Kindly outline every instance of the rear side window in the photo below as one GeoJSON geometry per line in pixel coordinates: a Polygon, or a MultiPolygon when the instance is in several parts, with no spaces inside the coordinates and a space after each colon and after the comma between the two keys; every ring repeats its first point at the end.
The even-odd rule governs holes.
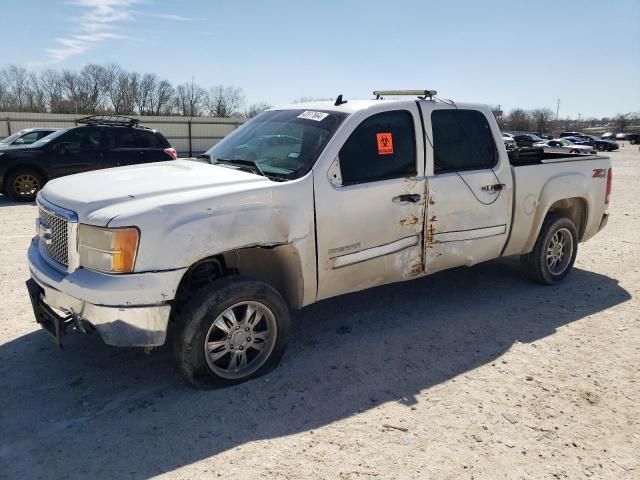
{"type": "Polygon", "coordinates": [[[164,139],[161,135],[149,130],[144,130],[140,129],[135,132],[140,141],[140,143],[142,148],[162,148],[166,147],[168,142],[164,139]]]}
{"type": "Polygon", "coordinates": [[[111,148],[139,148],[139,143],[132,129],[125,127],[121,128],[117,127],[115,128],[106,129],[106,132],[110,140],[111,148]]]}
{"type": "Polygon", "coordinates": [[[361,123],[353,132],[340,151],[339,155],[342,180],[345,185],[377,181],[386,179],[407,177],[417,174],[414,124],[412,115],[407,111],[391,111],[373,115],[361,123]]]}
{"type": "Polygon", "coordinates": [[[497,153],[492,133],[486,117],[478,110],[436,110],[431,114],[433,137],[434,161],[434,173],[441,173],[453,171],[486,169],[494,167],[497,162],[497,153]]]}

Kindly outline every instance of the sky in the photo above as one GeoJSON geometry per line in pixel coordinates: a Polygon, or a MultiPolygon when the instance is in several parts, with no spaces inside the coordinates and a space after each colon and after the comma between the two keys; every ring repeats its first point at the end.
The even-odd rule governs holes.
{"type": "Polygon", "coordinates": [[[560,117],[599,117],[640,110],[640,0],[472,1],[384,0],[257,1],[184,0],[3,0],[0,45],[4,45],[1,67],[13,63],[33,69],[62,68],[80,69],[84,64],[116,62],[128,70],[154,73],[177,84],[193,80],[204,86],[224,84],[243,88],[248,103],[263,101],[276,106],[301,97],[332,98],[342,93],[347,98],[370,98],[374,89],[435,89],[442,98],[499,105],[507,112],[514,107],[555,109],[560,98],[560,117]]]}

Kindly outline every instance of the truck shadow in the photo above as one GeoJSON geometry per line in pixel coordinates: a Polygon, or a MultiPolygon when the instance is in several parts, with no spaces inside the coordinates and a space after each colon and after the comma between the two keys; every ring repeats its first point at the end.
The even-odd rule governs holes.
{"type": "Polygon", "coordinates": [[[554,334],[558,328],[631,299],[614,278],[575,268],[566,283],[556,287],[541,287],[523,279],[515,259],[502,259],[467,269],[457,269],[403,284],[391,285],[318,303],[294,314],[294,337],[280,367],[265,377],[235,387],[214,391],[196,391],[185,385],[174,366],[170,348],[165,347],[147,357],[139,351],[108,348],[96,338],[68,337],[67,352],[58,352],[39,330],[0,346],[0,372],[5,393],[0,393],[0,423],[3,427],[0,460],[10,477],[37,478],[81,477],[144,478],[165,473],[256,440],[266,440],[313,430],[391,401],[411,406],[428,389],[497,359],[516,342],[533,342],[554,334]]]}
{"type": "Polygon", "coordinates": [[[8,197],[7,196],[0,193],[0,208],[4,207],[15,206],[22,206],[20,205],[29,206],[33,206],[35,205],[35,201],[29,202],[20,202],[12,200],[8,197]]]}

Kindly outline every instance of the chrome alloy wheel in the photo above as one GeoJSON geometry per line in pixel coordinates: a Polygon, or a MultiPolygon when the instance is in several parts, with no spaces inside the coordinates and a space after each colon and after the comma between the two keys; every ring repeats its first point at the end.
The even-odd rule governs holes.
{"type": "Polygon", "coordinates": [[[561,275],[567,268],[572,260],[574,246],[573,238],[570,231],[566,228],[561,228],[553,234],[547,246],[546,261],[550,272],[554,275],[561,275]]]}
{"type": "Polygon", "coordinates": [[[22,174],[15,178],[13,186],[14,191],[18,197],[28,197],[35,194],[39,191],[41,187],[39,179],[33,175],[29,174],[22,174]]]}
{"type": "Polygon", "coordinates": [[[277,327],[274,315],[268,307],[261,303],[253,301],[242,301],[231,306],[224,311],[214,320],[205,337],[204,348],[205,358],[210,369],[217,375],[223,378],[232,380],[244,378],[254,373],[265,364],[272,352],[276,343],[277,327]]]}

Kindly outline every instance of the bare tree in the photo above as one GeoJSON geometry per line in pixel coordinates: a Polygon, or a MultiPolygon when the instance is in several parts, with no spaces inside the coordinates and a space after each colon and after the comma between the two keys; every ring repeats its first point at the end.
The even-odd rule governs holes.
{"type": "Polygon", "coordinates": [[[4,83],[6,86],[9,104],[12,105],[12,108],[18,111],[24,111],[28,105],[29,75],[28,71],[23,67],[13,65],[9,65],[2,73],[4,83]]]}
{"type": "Polygon", "coordinates": [[[67,101],[65,97],[65,89],[62,76],[58,71],[51,69],[43,71],[40,76],[40,83],[45,95],[45,102],[49,111],[53,113],[65,113],[67,105],[67,101]]]}
{"type": "Polygon", "coordinates": [[[530,114],[526,111],[520,108],[516,108],[510,112],[506,120],[509,129],[515,131],[526,131],[530,130],[531,119],[530,114]]]}
{"type": "Polygon", "coordinates": [[[46,98],[46,94],[41,83],[38,75],[31,71],[28,76],[28,86],[26,94],[26,111],[42,113],[47,111],[46,98]]]}
{"type": "Polygon", "coordinates": [[[208,111],[211,116],[226,118],[239,115],[238,112],[244,101],[244,93],[240,87],[218,85],[210,88],[207,105],[208,111]]]}
{"type": "Polygon", "coordinates": [[[110,75],[110,79],[108,91],[108,96],[113,114],[125,115],[134,113],[139,89],[139,74],[135,73],[130,73],[119,67],[117,69],[113,69],[110,75]]]}
{"type": "Polygon", "coordinates": [[[551,121],[555,115],[551,109],[547,108],[538,108],[530,111],[530,115],[535,123],[537,131],[543,133],[548,130],[549,125],[551,121]]]}
{"type": "Polygon", "coordinates": [[[95,64],[87,64],[80,72],[78,79],[78,91],[84,113],[96,113],[103,109],[103,104],[106,92],[108,88],[111,79],[109,71],[105,67],[95,64]]]}
{"type": "Polygon", "coordinates": [[[175,95],[175,88],[166,80],[160,80],[152,91],[149,101],[149,110],[151,115],[159,115],[171,113],[170,111],[172,104],[172,100],[175,95]]]}
{"type": "Polygon", "coordinates": [[[627,113],[625,114],[619,114],[614,117],[613,122],[616,128],[620,133],[624,132],[625,128],[630,125],[632,117],[632,113],[627,113]]]}
{"type": "Polygon", "coordinates": [[[250,105],[245,109],[243,113],[243,117],[250,119],[267,110],[273,107],[265,102],[257,102],[259,103],[254,103],[250,105]]]}
{"type": "Polygon", "coordinates": [[[207,101],[207,91],[199,85],[192,81],[189,83],[185,83],[177,86],[175,96],[175,105],[180,114],[184,116],[201,116],[205,108],[207,101]]]}

